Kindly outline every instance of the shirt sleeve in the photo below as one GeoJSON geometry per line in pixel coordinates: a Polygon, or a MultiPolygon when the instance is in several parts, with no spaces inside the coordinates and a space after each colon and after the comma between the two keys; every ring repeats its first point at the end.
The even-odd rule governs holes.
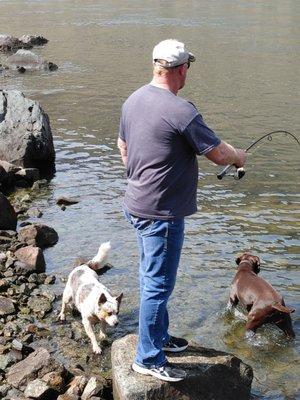
{"type": "Polygon", "coordinates": [[[187,126],[182,133],[192,148],[195,150],[196,154],[201,155],[205,154],[211,150],[216,147],[221,143],[221,139],[207,126],[203,120],[201,115],[199,113],[187,126]]]}

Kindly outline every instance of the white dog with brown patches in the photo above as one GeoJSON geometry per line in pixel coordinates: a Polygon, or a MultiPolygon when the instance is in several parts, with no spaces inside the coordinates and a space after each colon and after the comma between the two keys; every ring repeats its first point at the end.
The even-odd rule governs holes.
{"type": "Polygon", "coordinates": [[[97,354],[101,354],[101,349],[97,342],[93,327],[95,323],[100,322],[100,341],[106,337],[106,323],[110,326],[118,326],[118,314],[123,293],[117,297],[113,297],[105,286],[99,282],[97,274],[93,269],[97,270],[106,263],[108,251],[111,249],[110,242],[102,243],[99,249],[98,254],[91,260],[84,264],[77,267],[70,273],[63,295],[60,316],[61,322],[66,319],[65,313],[67,305],[75,305],[82,317],[82,322],[86,332],[92,343],[93,352],[97,354]]]}

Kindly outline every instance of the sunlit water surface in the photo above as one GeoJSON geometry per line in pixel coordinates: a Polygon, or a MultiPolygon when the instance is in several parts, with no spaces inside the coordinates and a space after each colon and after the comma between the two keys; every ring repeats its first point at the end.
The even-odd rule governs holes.
{"type": "MultiPolygon", "coordinates": [[[[47,188],[35,197],[35,203],[44,213],[42,221],[58,230],[60,240],[56,246],[46,251],[47,271],[63,278],[70,271],[73,260],[77,255],[94,256],[101,241],[111,240],[113,247],[110,260],[114,267],[102,280],[115,292],[125,291],[118,337],[137,330],[138,318],[138,256],[134,233],[123,219],[121,207],[125,183],[125,176],[116,145],[120,107],[125,98],[135,89],[151,79],[151,52],[154,45],[163,38],[174,37],[186,42],[198,58],[189,71],[188,81],[181,95],[195,103],[208,123],[225,140],[244,148],[261,135],[275,129],[285,129],[299,135],[299,29],[300,3],[296,0],[253,1],[249,0],[155,1],[145,3],[135,0],[100,1],[42,0],[31,1],[1,0],[0,5],[0,32],[19,36],[26,33],[41,33],[50,40],[47,46],[33,50],[59,66],[58,72],[0,76],[1,88],[21,90],[28,96],[39,101],[50,116],[57,157],[57,173],[47,188]],[[54,201],[61,195],[76,197],[81,201],[63,212],[54,201]]],[[[228,178],[218,182],[215,175],[219,169],[204,159],[200,159],[201,176],[198,189],[199,212],[186,220],[186,236],[176,288],[170,306],[172,332],[197,341],[202,345],[234,353],[253,367],[255,376],[252,388],[253,398],[266,400],[299,399],[299,335],[300,331],[299,264],[299,146],[289,137],[277,135],[271,142],[266,140],[254,149],[248,159],[246,177],[239,181],[228,178]],[[247,249],[260,256],[263,261],[261,275],[284,295],[287,305],[296,309],[292,319],[297,336],[294,342],[287,342],[277,329],[269,326],[261,329],[254,340],[247,341],[244,337],[244,322],[224,315],[228,289],[236,270],[234,261],[237,254],[247,249]]],[[[61,293],[63,285],[58,283],[56,292],[61,293]]]]}

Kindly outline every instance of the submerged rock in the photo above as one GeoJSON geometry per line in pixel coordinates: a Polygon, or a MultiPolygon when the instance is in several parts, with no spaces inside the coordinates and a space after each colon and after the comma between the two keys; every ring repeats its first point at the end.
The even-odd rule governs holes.
{"type": "MultiPolygon", "coordinates": [[[[48,70],[52,71],[58,69],[57,65],[51,62],[44,60],[41,56],[37,55],[30,50],[26,50],[20,49],[13,55],[9,57],[7,61],[9,69],[16,70],[22,68],[26,70],[48,70]]],[[[24,72],[26,71],[21,71],[24,72]]]]}
{"type": "Polygon", "coordinates": [[[131,364],[135,354],[137,338],[136,335],[129,335],[114,342],[112,346],[112,368],[114,400],[142,400],[146,399],[167,400],[249,400],[251,385],[253,374],[252,368],[233,355],[211,349],[207,349],[193,343],[188,348],[185,352],[171,356],[169,361],[176,364],[187,372],[187,378],[182,381],[171,384],[157,379],[150,376],[143,376],[132,371],[131,364]]]}
{"type": "Polygon", "coordinates": [[[26,98],[22,92],[15,90],[0,90],[0,159],[25,168],[37,168],[43,171],[54,171],[55,153],[52,134],[48,116],[43,110],[38,102],[26,98]]]}

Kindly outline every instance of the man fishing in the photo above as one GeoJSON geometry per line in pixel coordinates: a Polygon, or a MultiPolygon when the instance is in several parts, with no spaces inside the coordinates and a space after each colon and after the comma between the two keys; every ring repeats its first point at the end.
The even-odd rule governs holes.
{"type": "Polygon", "coordinates": [[[183,352],[188,346],[187,340],[170,336],[167,303],[175,285],[177,271],[184,238],[184,218],[197,212],[196,195],[198,176],[197,155],[204,155],[210,160],[219,165],[233,164],[237,167],[242,167],[246,159],[246,151],[234,147],[223,141],[206,125],[195,106],[177,95],[179,90],[184,87],[190,64],[195,61],[194,55],[187,51],[184,44],[176,40],[170,39],[161,42],[153,48],[153,77],[152,81],[134,92],[123,104],[120,122],[120,129],[118,143],[122,159],[126,167],[128,181],[124,202],[125,215],[136,231],[140,255],[140,297],[139,336],[136,356],[131,368],[138,373],[154,376],[165,381],[179,381],[185,378],[185,372],[167,361],[165,352],[183,352]]]}

